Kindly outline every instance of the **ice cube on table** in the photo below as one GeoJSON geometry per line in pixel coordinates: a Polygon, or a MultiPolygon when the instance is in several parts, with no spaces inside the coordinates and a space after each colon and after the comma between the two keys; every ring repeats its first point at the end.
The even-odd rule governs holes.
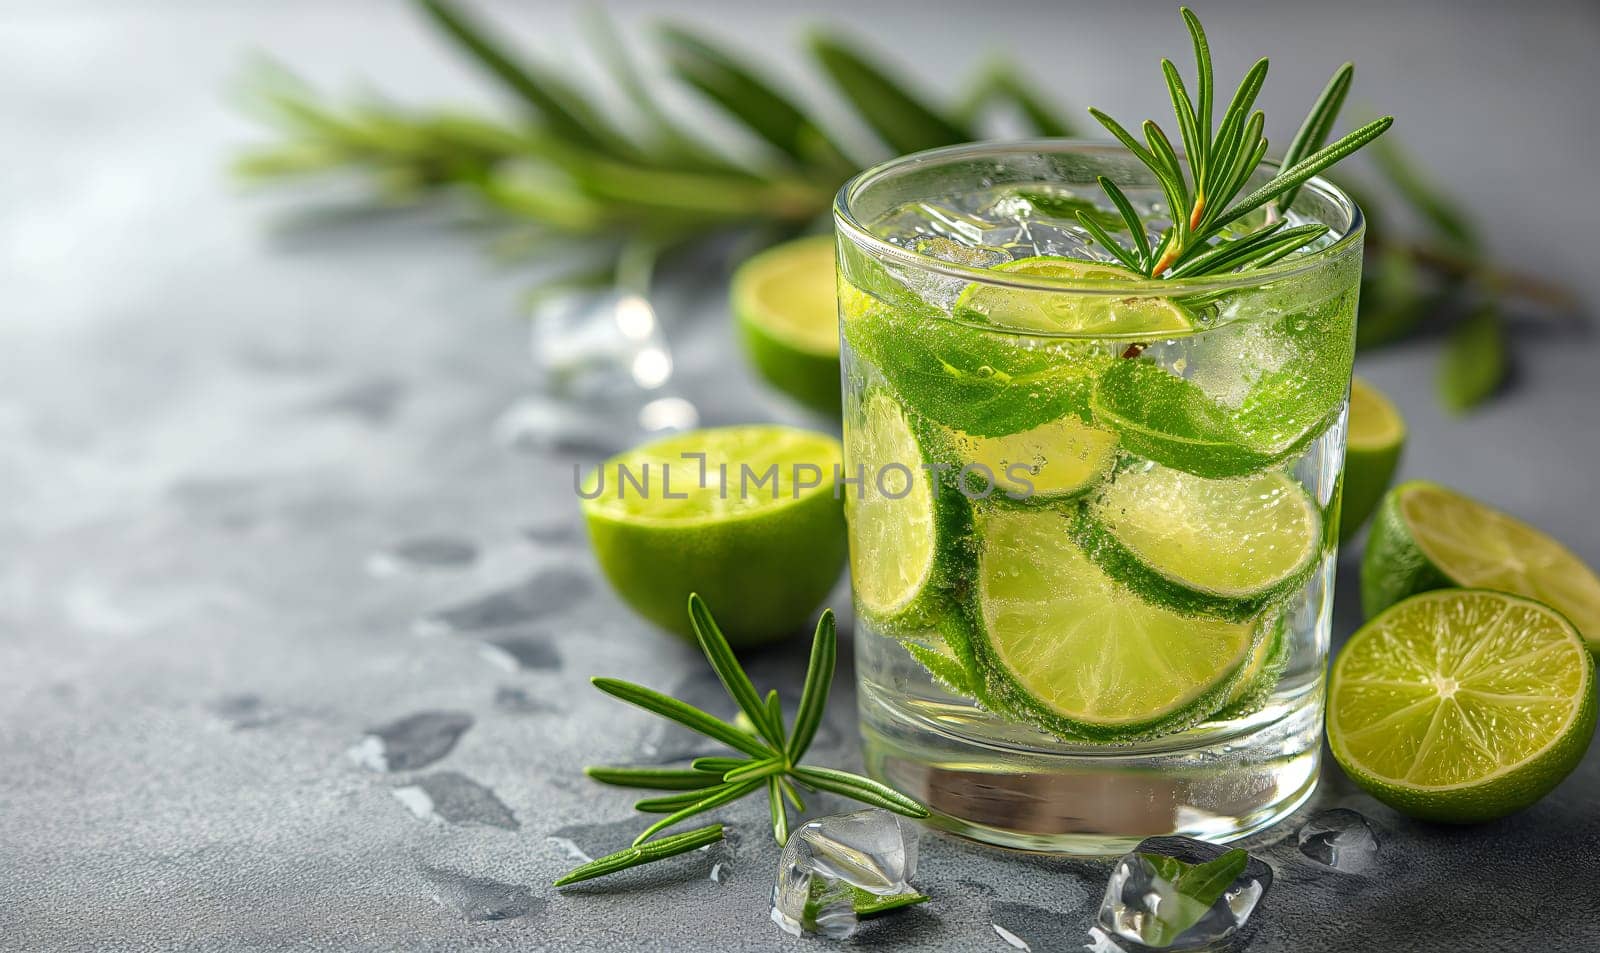
{"type": "Polygon", "coordinates": [[[1122,945],[1137,948],[1183,950],[1205,949],[1234,935],[1243,927],[1272,881],[1271,869],[1258,859],[1249,858],[1242,872],[1203,910],[1196,909],[1197,901],[1180,889],[1177,881],[1162,869],[1164,865],[1144,855],[1173,859],[1192,866],[1215,860],[1226,852],[1226,848],[1185,837],[1149,838],[1116,863],[1098,914],[1098,925],[1122,945]],[[1173,927],[1192,919],[1174,935],[1173,927]]]}
{"type": "Polygon", "coordinates": [[[898,906],[887,899],[879,903],[876,898],[899,898],[915,894],[909,882],[915,871],[917,859],[917,831],[911,822],[884,810],[871,809],[811,820],[792,832],[780,858],[772,899],[771,919],[791,934],[815,933],[839,940],[854,935],[859,923],[858,908],[877,910],[898,906]]]}
{"type": "Polygon", "coordinates": [[[612,290],[563,294],[541,303],[532,311],[530,347],[543,391],[555,397],[588,400],[613,397],[620,392],[658,391],[670,380],[673,370],[672,354],[652,305],[639,295],[612,290]]]}
{"type": "Polygon", "coordinates": [[[1376,833],[1365,817],[1354,810],[1339,808],[1319,812],[1308,819],[1297,834],[1298,847],[1302,854],[1319,863],[1344,871],[1362,871],[1375,865],[1379,849],[1379,841],[1376,833]]]}

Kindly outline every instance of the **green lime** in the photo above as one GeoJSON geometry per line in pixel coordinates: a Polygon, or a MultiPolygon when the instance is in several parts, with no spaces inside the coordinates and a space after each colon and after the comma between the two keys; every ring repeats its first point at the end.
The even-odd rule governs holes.
{"type": "Polygon", "coordinates": [[[1362,604],[1369,618],[1401,599],[1418,592],[1452,586],[1493,589],[1537,599],[1565,615],[1596,651],[1600,651],[1600,580],[1584,562],[1559,542],[1515,518],[1431,482],[1411,481],[1395,487],[1381,502],[1361,565],[1362,604]]]}
{"type": "MultiPolygon", "coordinates": [[[[955,317],[1017,330],[1051,333],[1091,334],[1107,337],[1168,338],[1187,334],[1195,328],[1193,318],[1170,298],[1027,290],[975,283],[966,287],[954,308],[955,317]]],[[[1048,279],[1103,281],[1109,286],[1142,278],[1120,267],[1058,256],[1037,256],[1016,260],[997,266],[994,271],[1048,279]]]]}
{"type": "Polygon", "coordinates": [[[1350,392],[1347,431],[1348,439],[1345,461],[1339,539],[1342,544],[1352,537],[1378,505],[1395,472],[1406,438],[1405,423],[1393,404],[1378,390],[1360,378],[1354,378],[1350,392]]]}
{"type": "Polygon", "coordinates": [[[1278,471],[1230,480],[1210,480],[1165,467],[1153,466],[1120,472],[1084,509],[1075,533],[1081,545],[1102,569],[1146,600],[1183,613],[1206,613],[1241,622],[1271,603],[1301,587],[1316,564],[1322,545],[1321,516],[1316,504],[1295,480],[1278,471]]]}
{"type": "Polygon", "coordinates": [[[1117,436],[1090,426],[1075,417],[1067,417],[1015,434],[999,437],[972,437],[951,431],[946,441],[955,457],[954,465],[972,495],[1019,502],[1055,501],[1075,497],[1098,485],[1109,472],[1117,457],[1117,436]]]}
{"type": "Polygon", "coordinates": [[[916,629],[930,624],[940,609],[941,558],[959,545],[954,538],[963,535],[966,506],[951,499],[948,482],[935,479],[923,465],[935,456],[930,445],[936,440],[924,427],[915,426],[893,396],[879,388],[867,391],[857,413],[846,416],[847,478],[860,483],[844,485],[853,591],[861,611],[870,620],[889,629],[916,629]]]}
{"type": "Polygon", "coordinates": [[[1243,675],[1233,686],[1218,713],[1213,716],[1216,720],[1228,720],[1243,717],[1258,710],[1276,687],[1289,661],[1291,643],[1287,615],[1281,615],[1268,636],[1259,640],[1243,675]]]}
{"type": "Polygon", "coordinates": [[[1118,433],[1126,449],[1164,465],[1210,479],[1245,475],[1272,467],[1299,453],[1335,419],[1340,404],[1303,400],[1303,385],[1280,371],[1264,376],[1237,409],[1221,404],[1197,385],[1146,360],[1119,360],[1098,379],[1091,398],[1094,421],[1118,433]]]}
{"type": "Polygon", "coordinates": [[[977,597],[980,619],[973,632],[979,661],[1008,710],[1025,713],[1044,729],[1073,741],[1123,742],[1187,727],[1207,717],[1221,705],[1249,662],[1260,632],[1258,625],[1184,615],[1144,601],[1108,577],[1071,541],[1069,516],[1051,509],[988,507],[978,517],[977,597]]]}
{"type": "Polygon", "coordinates": [[[1331,671],[1327,727],[1332,754],[1354,781],[1377,798],[1412,817],[1467,824],[1501,817],[1532,804],[1549,791],[1577,765],[1590,744],[1596,720],[1594,663],[1574,625],[1547,605],[1506,593],[1464,588],[1423,593],[1391,607],[1362,627],[1342,649],[1331,671]]]}
{"type": "Polygon", "coordinates": [[[840,459],[839,443],[826,435],[780,426],[750,425],[687,432],[646,444],[607,460],[587,477],[581,505],[599,565],[620,596],[641,615],[665,629],[692,640],[685,607],[691,591],[702,595],[734,645],[750,645],[774,640],[795,632],[832,589],[846,558],[846,541],[840,503],[833,495],[832,480],[840,459]]]}
{"type": "Polygon", "coordinates": [[[731,305],[740,327],[746,350],[761,375],[776,388],[808,406],[831,415],[840,412],[838,308],[835,287],[834,240],[830,234],[793,240],[773,247],[743,262],[734,272],[731,284],[731,305]]]}

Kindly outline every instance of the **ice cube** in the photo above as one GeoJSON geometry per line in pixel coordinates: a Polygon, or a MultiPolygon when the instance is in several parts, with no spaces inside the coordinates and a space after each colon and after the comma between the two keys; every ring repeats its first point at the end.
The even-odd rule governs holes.
{"type": "Polygon", "coordinates": [[[1319,863],[1345,871],[1362,871],[1376,864],[1379,842],[1375,831],[1364,816],[1353,810],[1339,808],[1322,811],[1312,816],[1298,831],[1297,840],[1301,853],[1319,863]]]}
{"type": "Polygon", "coordinates": [[[1226,939],[1242,928],[1272,881],[1270,868],[1257,859],[1249,858],[1244,869],[1209,906],[1198,910],[1198,902],[1184,891],[1160,858],[1170,858],[1191,866],[1215,860],[1226,852],[1222,847],[1183,837],[1161,837],[1144,840],[1137,849],[1121,858],[1112,873],[1097,919],[1100,927],[1120,941],[1128,941],[1149,948],[1183,950],[1201,949],[1226,939]]]}
{"type": "Polygon", "coordinates": [[[862,893],[888,898],[913,893],[909,880],[914,876],[917,858],[917,832],[909,821],[882,810],[872,809],[810,820],[791,834],[780,858],[772,899],[771,919],[791,934],[815,933],[841,940],[854,934],[858,924],[857,905],[862,893]]]}
{"type": "Polygon", "coordinates": [[[918,239],[911,248],[918,253],[951,263],[981,268],[991,268],[1012,260],[1012,253],[1004,248],[985,245],[968,245],[949,238],[936,236],[918,239]]]}
{"type": "Polygon", "coordinates": [[[651,303],[639,295],[612,291],[566,293],[540,303],[531,314],[531,351],[544,391],[554,397],[586,399],[608,398],[622,392],[657,391],[672,378],[673,358],[651,303]]]}

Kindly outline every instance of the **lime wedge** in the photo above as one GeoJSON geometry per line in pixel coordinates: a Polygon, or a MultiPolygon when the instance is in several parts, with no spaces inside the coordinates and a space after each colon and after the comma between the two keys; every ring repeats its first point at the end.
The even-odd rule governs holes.
{"type": "Polygon", "coordinates": [[[830,234],[798,239],[775,246],[743,262],[734,272],[731,284],[731,307],[740,327],[746,350],[759,373],[773,386],[809,407],[834,415],[840,410],[838,309],[835,288],[834,240],[830,234]]]}
{"type": "Polygon", "coordinates": [[[1092,427],[1073,416],[1003,437],[972,437],[951,431],[947,441],[956,459],[952,466],[968,469],[964,479],[972,495],[1025,503],[1054,501],[1075,497],[1098,485],[1106,477],[1117,456],[1118,441],[1115,435],[1092,427]]]}
{"type": "Polygon", "coordinates": [[[840,503],[834,498],[831,480],[840,460],[839,442],[825,435],[787,427],[752,425],[686,432],[653,442],[611,458],[587,476],[581,506],[599,566],[623,600],[656,625],[692,640],[685,608],[690,592],[698,592],[715,611],[731,643],[747,645],[775,640],[798,630],[835,584],[845,560],[846,544],[840,503]]]}
{"type": "MultiPolygon", "coordinates": [[[[1145,296],[1122,297],[1068,292],[1035,291],[975,283],[966,287],[954,308],[956,318],[976,320],[1009,329],[1050,333],[1091,333],[1097,336],[1168,338],[1187,334],[1195,328],[1192,316],[1168,298],[1145,296]]],[[[1109,284],[1138,280],[1142,277],[1119,267],[1060,256],[1036,256],[1008,262],[992,269],[1001,272],[1048,279],[1104,281],[1109,284]]]]}
{"type": "Polygon", "coordinates": [[[1185,613],[1209,613],[1239,622],[1251,617],[1270,603],[1300,588],[1314,567],[1322,545],[1321,516],[1313,500],[1295,480],[1277,471],[1231,480],[1210,480],[1169,468],[1154,466],[1119,473],[1085,509],[1075,532],[1086,552],[1109,574],[1148,601],[1185,613]]]}
{"type": "Polygon", "coordinates": [[[845,512],[849,527],[851,572],[854,596],[862,613],[874,622],[894,630],[927,626],[937,613],[940,558],[958,545],[952,537],[961,536],[966,506],[945,498],[951,491],[922,468],[932,457],[924,445],[932,443],[932,434],[920,433],[893,397],[880,388],[866,393],[857,414],[846,416],[847,477],[862,477],[860,485],[845,485],[845,512]]]}
{"type": "Polygon", "coordinates": [[[1375,509],[1387,489],[1396,469],[1406,437],[1405,423],[1391,402],[1378,390],[1360,378],[1354,378],[1350,392],[1347,431],[1348,439],[1345,462],[1339,537],[1341,544],[1353,536],[1375,509]]]}
{"type": "Polygon", "coordinates": [[[1327,726],[1332,753],[1352,779],[1375,797],[1411,816],[1443,822],[1468,823],[1494,819],[1528,806],[1547,793],[1576,766],[1589,746],[1596,720],[1594,663],[1573,625],[1546,605],[1517,596],[1484,590],[1444,590],[1417,595],[1391,607],[1362,627],[1343,648],[1331,672],[1327,726]]]}
{"type": "Polygon", "coordinates": [[[1513,517],[1438,485],[1423,481],[1411,481],[1395,487],[1381,503],[1363,558],[1361,580],[1363,606],[1369,617],[1413,593],[1450,586],[1489,588],[1524,596],[1546,603],[1567,617],[1595,650],[1600,653],[1600,580],[1582,560],[1554,539],[1513,517]]]}
{"type": "Polygon", "coordinates": [[[977,517],[979,549],[977,589],[980,621],[974,632],[980,661],[1008,708],[1028,715],[1039,727],[1072,741],[1123,742],[1188,727],[1218,709],[1251,657],[1259,631],[1257,625],[1210,618],[1192,618],[1144,601],[1106,576],[1069,538],[1069,517],[1050,508],[988,508],[977,517]]]}

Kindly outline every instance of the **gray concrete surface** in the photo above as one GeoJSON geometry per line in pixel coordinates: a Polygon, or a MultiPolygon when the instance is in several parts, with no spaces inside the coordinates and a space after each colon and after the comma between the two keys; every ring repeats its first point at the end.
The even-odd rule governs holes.
{"type": "MultiPolygon", "coordinates": [[[[546,885],[572,862],[567,845],[598,855],[635,828],[626,796],[585,782],[583,763],[679,757],[693,746],[588,688],[588,675],[608,672],[714,700],[700,661],[633,618],[605,588],[584,546],[570,489],[575,455],[510,453],[489,440],[489,422],[531,384],[515,300],[526,276],[493,269],[469,242],[413,219],[300,232],[278,228],[284,204],[239,196],[220,171],[228,152],[254,135],[223,97],[250,50],[268,50],[322,81],[366,79],[402,98],[480,102],[491,94],[398,4],[297,2],[4,4],[0,16],[0,622],[0,950],[783,949],[800,945],[765,920],[775,856],[754,803],[729,811],[737,835],[715,851],[562,893],[546,885]],[[368,564],[396,545],[431,568],[384,574],[368,564]]],[[[1600,138],[1591,119],[1600,13],[1590,4],[1441,3],[1213,4],[1202,10],[1227,62],[1260,49],[1277,53],[1267,108],[1292,115],[1339,60],[1360,61],[1357,101],[1398,113],[1406,138],[1479,213],[1506,260],[1568,279],[1600,310],[1591,228],[1600,206],[1588,184],[1600,138]]],[[[1593,885],[1600,880],[1600,749],[1549,797],[1522,815],[1471,830],[1415,824],[1379,806],[1330,769],[1315,805],[1360,809],[1380,829],[1384,868],[1368,876],[1331,873],[1296,852],[1290,823],[1252,844],[1277,872],[1248,945],[1252,951],[1600,949],[1593,885]]],[[[1591,562],[1600,563],[1600,507],[1594,505],[1600,342],[1560,324],[1520,322],[1516,388],[1466,421],[1443,417],[1430,397],[1431,345],[1423,341],[1361,359],[1361,370],[1394,396],[1413,424],[1404,474],[1442,478],[1555,531],[1591,562]]],[[[627,2],[612,7],[630,25],[666,12],[708,18],[719,34],[768,47],[778,69],[805,85],[788,41],[805,19],[846,19],[905,53],[930,86],[952,89],[979,51],[1009,43],[1064,98],[1129,114],[1163,108],[1153,56],[1185,49],[1168,4],[817,5],[815,10],[627,2]]],[[[1106,865],[987,851],[928,836],[920,879],[935,901],[872,927],[856,943],[899,949],[1004,950],[997,923],[1040,951],[1081,948],[1106,865]]],[[[662,298],[688,389],[713,423],[760,417],[758,391],[729,346],[715,277],[675,284],[662,298]]],[[[542,50],[567,53],[574,17],[566,4],[499,4],[493,9],[542,50]]],[[[857,757],[847,674],[816,755],[846,766],[857,757]]],[[[797,647],[753,660],[757,680],[797,691],[797,647]]],[[[1337,626],[1355,624],[1353,574],[1345,566],[1337,626]]]]}

